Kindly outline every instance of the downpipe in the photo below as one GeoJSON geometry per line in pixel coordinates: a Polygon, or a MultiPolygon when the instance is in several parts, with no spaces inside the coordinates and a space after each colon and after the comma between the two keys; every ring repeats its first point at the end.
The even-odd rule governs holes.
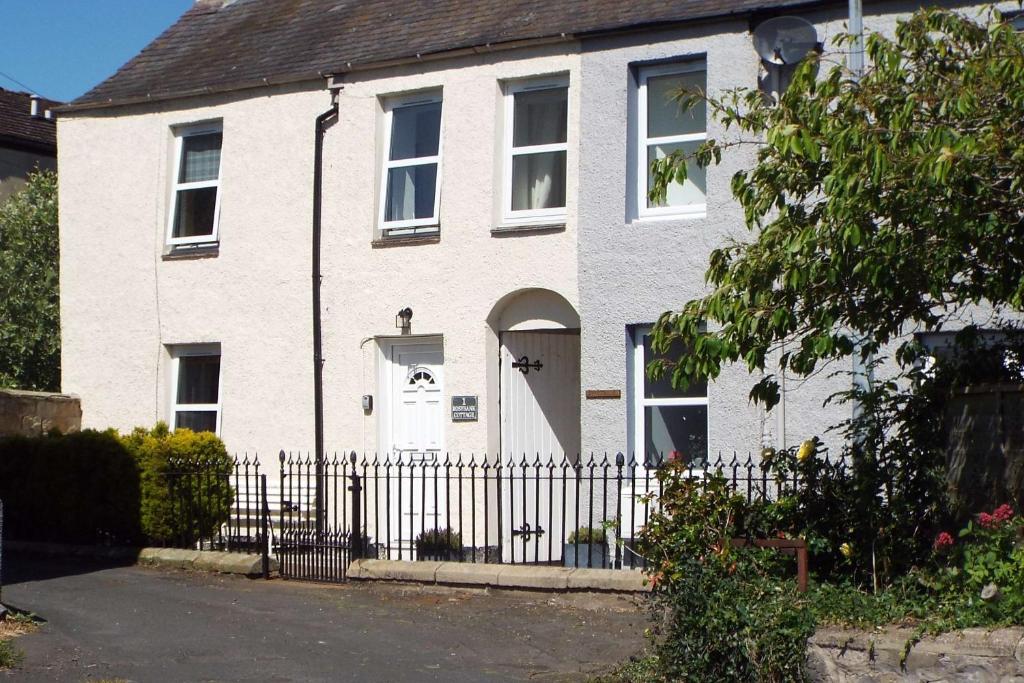
{"type": "Polygon", "coordinates": [[[325,527],[324,472],[324,422],[323,399],[323,371],[321,289],[322,282],[321,261],[323,164],[323,144],[326,131],[337,120],[339,108],[338,98],[340,87],[331,87],[331,107],[316,117],[313,178],[312,248],[312,288],[314,399],[315,458],[315,493],[316,529],[318,545],[322,539],[325,527]]]}

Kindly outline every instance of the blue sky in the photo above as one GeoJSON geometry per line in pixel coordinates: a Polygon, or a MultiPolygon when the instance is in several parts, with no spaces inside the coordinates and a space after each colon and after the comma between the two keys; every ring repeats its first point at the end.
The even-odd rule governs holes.
{"type": "Polygon", "coordinates": [[[0,87],[15,90],[32,90],[45,97],[66,101],[76,98],[113,73],[170,25],[192,4],[194,0],[0,0],[0,87]],[[25,84],[14,83],[12,78],[25,84]]]}

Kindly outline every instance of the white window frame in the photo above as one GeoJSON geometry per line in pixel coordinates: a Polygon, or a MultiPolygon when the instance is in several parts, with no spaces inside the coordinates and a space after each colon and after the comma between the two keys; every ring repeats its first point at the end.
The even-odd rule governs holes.
{"type": "Polygon", "coordinates": [[[672,206],[648,207],[648,184],[649,167],[647,161],[649,147],[656,145],[695,142],[703,142],[707,140],[707,121],[705,117],[705,130],[701,133],[656,137],[648,137],[648,98],[647,81],[653,77],[699,72],[707,72],[706,59],[692,59],[683,61],[640,67],[638,71],[637,90],[637,173],[636,204],[639,218],[688,217],[701,217],[706,215],[707,203],[672,206]]]}
{"type": "Polygon", "coordinates": [[[171,397],[169,422],[172,430],[177,429],[177,412],[216,412],[216,428],[214,433],[219,436],[221,432],[221,422],[223,395],[223,357],[220,344],[189,344],[170,347],[170,377],[171,381],[170,392],[171,397]],[[218,402],[213,404],[179,404],[178,397],[180,359],[185,357],[208,356],[218,356],[221,360],[218,375],[218,402]]]}
{"type": "Polygon", "coordinates": [[[223,125],[219,122],[176,128],[174,131],[175,141],[171,196],[167,230],[167,244],[171,246],[218,243],[219,220],[221,197],[220,187],[222,174],[223,156],[223,138],[222,136],[221,162],[218,166],[218,177],[214,180],[191,182],[179,182],[183,151],[183,143],[186,138],[205,134],[220,133],[223,137],[223,125]],[[187,237],[174,237],[174,228],[179,208],[178,203],[179,193],[184,190],[216,187],[216,194],[212,234],[187,237]]]}
{"type": "MultiPolygon", "coordinates": [[[[632,439],[634,456],[637,460],[638,467],[646,469],[647,457],[645,439],[646,433],[645,408],[656,406],[703,406],[708,408],[707,432],[710,436],[710,411],[707,393],[702,397],[645,398],[645,390],[648,379],[644,362],[644,337],[651,334],[653,325],[640,325],[632,328],[632,403],[631,408],[633,412],[631,423],[633,432],[632,439]]],[[[708,437],[708,451],[705,461],[710,460],[710,440],[708,437]]],[[[691,467],[694,472],[704,471],[702,467],[691,467]]]]}
{"type": "Polygon", "coordinates": [[[568,212],[568,178],[569,164],[568,155],[571,114],[571,103],[570,80],[568,75],[559,75],[540,79],[536,78],[506,82],[504,90],[504,117],[502,215],[502,221],[506,224],[546,224],[565,220],[568,212]],[[538,209],[512,210],[513,160],[515,156],[562,151],[566,153],[565,188],[565,206],[546,209],[538,209]],[[526,146],[513,148],[514,135],[515,95],[524,92],[557,89],[566,88],[567,107],[566,142],[526,146]]]}
{"type": "Polygon", "coordinates": [[[384,116],[381,173],[379,200],[378,226],[383,236],[397,237],[418,234],[431,234],[439,231],[439,215],[442,178],[442,162],[444,109],[442,92],[433,92],[394,97],[390,97],[384,100],[384,116]],[[385,221],[389,171],[393,168],[437,164],[433,215],[427,218],[392,221],[385,221]],[[438,134],[438,154],[433,156],[409,158],[391,161],[390,156],[393,119],[393,111],[400,108],[430,103],[441,103],[441,117],[438,134]]]}

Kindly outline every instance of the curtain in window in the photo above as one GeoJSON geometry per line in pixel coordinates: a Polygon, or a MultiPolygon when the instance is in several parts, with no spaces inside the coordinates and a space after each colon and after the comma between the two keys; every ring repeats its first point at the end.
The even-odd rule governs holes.
{"type": "Polygon", "coordinates": [[[647,79],[648,105],[647,123],[648,127],[647,137],[652,138],[704,133],[706,129],[706,106],[701,102],[683,111],[675,95],[682,87],[691,92],[696,91],[704,92],[706,88],[706,71],[695,71],[661,76],[652,76],[647,79]]]}
{"type": "Polygon", "coordinates": [[[565,206],[565,181],[566,151],[518,155],[513,158],[512,210],[522,210],[556,208],[565,206]]]}
{"type": "MultiPolygon", "coordinates": [[[[512,210],[525,210],[565,207],[565,183],[566,151],[550,152],[526,153],[513,155],[512,182],[512,210]]],[[[513,148],[567,143],[567,88],[556,88],[536,91],[528,91],[515,94],[513,120],[513,148]]]]}
{"type": "Polygon", "coordinates": [[[222,138],[222,133],[211,133],[207,134],[187,136],[182,142],[182,159],[179,182],[186,183],[217,180],[219,175],[219,166],[221,154],[222,138]]]}
{"type": "Polygon", "coordinates": [[[220,356],[216,355],[209,356],[182,356],[179,361],[177,404],[214,404],[218,402],[219,382],[220,356]]]}
{"type": "MultiPolygon", "coordinates": [[[[653,187],[653,175],[650,170],[651,163],[678,151],[684,155],[691,156],[701,144],[706,136],[706,105],[702,102],[683,110],[675,96],[681,88],[691,91],[706,91],[706,72],[701,70],[657,76],[652,76],[646,80],[647,104],[646,139],[658,142],[648,142],[646,165],[648,176],[647,191],[653,187]]],[[[688,179],[683,183],[672,182],[668,185],[664,206],[681,206],[703,204],[706,200],[706,169],[700,168],[691,158],[687,163],[688,179]]],[[[647,197],[647,207],[652,208],[657,206],[647,197]]]]}
{"type": "Polygon", "coordinates": [[[437,168],[436,164],[421,165],[389,169],[388,177],[387,204],[385,208],[385,221],[395,221],[430,218],[434,215],[434,208],[437,168]]]}
{"type": "MultiPolygon", "coordinates": [[[[438,165],[435,161],[406,166],[396,165],[388,169],[384,219],[387,222],[432,218],[435,214],[435,202],[438,165]]],[[[436,157],[439,153],[441,105],[440,101],[394,108],[392,114],[389,162],[436,157]]]]}

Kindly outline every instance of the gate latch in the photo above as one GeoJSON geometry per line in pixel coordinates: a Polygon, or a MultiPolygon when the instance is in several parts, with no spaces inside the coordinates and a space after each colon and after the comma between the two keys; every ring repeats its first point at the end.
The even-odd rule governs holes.
{"type": "Polygon", "coordinates": [[[531,364],[527,355],[523,355],[519,360],[512,363],[512,367],[521,371],[524,375],[528,374],[531,368],[539,372],[544,365],[538,360],[536,360],[531,364]]]}
{"type": "Polygon", "coordinates": [[[512,536],[522,536],[525,541],[529,541],[532,535],[536,535],[538,538],[542,536],[546,533],[544,529],[539,524],[536,530],[532,529],[529,523],[524,522],[522,526],[518,529],[513,529],[511,532],[512,536]]]}

